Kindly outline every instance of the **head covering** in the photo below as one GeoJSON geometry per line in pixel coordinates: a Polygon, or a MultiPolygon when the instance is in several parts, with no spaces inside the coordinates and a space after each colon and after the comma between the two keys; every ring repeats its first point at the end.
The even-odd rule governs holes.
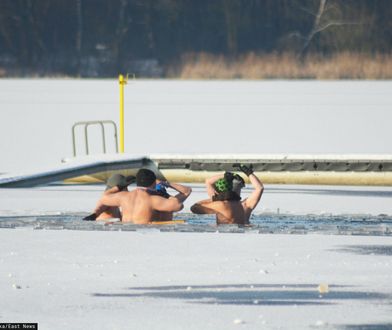
{"type": "Polygon", "coordinates": [[[215,189],[217,193],[216,195],[212,197],[212,201],[240,201],[241,199],[240,195],[242,187],[245,187],[245,183],[242,177],[237,174],[230,172],[225,172],[224,178],[220,179],[215,182],[215,189]]]}
{"type": "Polygon", "coordinates": [[[132,176],[125,177],[124,175],[118,174],[114,174],[110,176],[106,183],[107,185],[106,190],[107,190],[116,186],[117,186],[122,190],[125,188],[134,181],[134,177],[132,176]]]}
{"type": "Polygon", "coordinates": [[[228,192],[226,191],[231,191],[232,187],[232,183],[225,179],[226,178],[222,178],[218,180],[214,183],[215,189],[218,193],[228,192]]]}
{"type": "Polygon", "coordinates": [[[158,194],[159,195],[166,198],[169,198],[170,196],[167,191],[164,185],[160,183],[158,183],[155,188],[158,194]]]}
{"type": "Polygon", "coordinates": [[[140,169],[137,174],[136,176],[136,180],[137,186],[146,187],[150,187],[156,180],[156,175],[151,170],[145,169],[140,169]]]}
{"type": "Polygon", "coordinates": [[[232,191],[236,193],[240,196],[241,190],[241,189],[245,187],[245,182],[242,177],[237,174],[235,174],[232,183],[232,191]]]}

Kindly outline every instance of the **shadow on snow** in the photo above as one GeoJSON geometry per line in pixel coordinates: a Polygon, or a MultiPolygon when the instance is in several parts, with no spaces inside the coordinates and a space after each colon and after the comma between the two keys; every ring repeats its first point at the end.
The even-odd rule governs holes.
{"type": "Polygon", "coordinates": [[[380,293],[346,290],[347,286],[330,285],[330,292],[322,295],[318,292],[316,284],[300,284],[296,285],[290,284],[236,284],[234,285],[219,285],[173,286],[139,287],[127,288],[132,292],[118,293],[92,293],[94,297],[148,298],[167,299],[178,299],[193,303],[205,304],[228,305],[294,305],[326,305],[335,304],[343,300],[386,300],[390,298],[389,295],[380,293]]]}

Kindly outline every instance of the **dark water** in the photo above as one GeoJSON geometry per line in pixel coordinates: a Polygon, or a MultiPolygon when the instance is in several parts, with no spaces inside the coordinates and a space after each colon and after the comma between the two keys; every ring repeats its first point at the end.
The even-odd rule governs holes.
{"type": "Polygon", "coordinates": [[[218,232],[241,233],[267,233],[298,234],[317,233],[321,234],[348,235],[392,236],[392,216],[381,215],[377,216],[359,215],[341,215],[337,216],[327,215],[291,215],[265,214],[251,215],[251,226],[225,225],[216,226],[214,216],[201,216],[188,213],[181,214],[178,218],[187,221],[183,224],[157,225],[140,225],[116,223],[108,224],[92,221],[82,221],[82,218],[88,214],[82,213],[68,213],[66,214],[30,216],[12,216],[0,217],[0,228],[16,228],[45,229],[60,230],[64,229],[73,230],[89,230],[124,231],[157,230],[164,232],[168,231],[183,232],[218,232]]]}

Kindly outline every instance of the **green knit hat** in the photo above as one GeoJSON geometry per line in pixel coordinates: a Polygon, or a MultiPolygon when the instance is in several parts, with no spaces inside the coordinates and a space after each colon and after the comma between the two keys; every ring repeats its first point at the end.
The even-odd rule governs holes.
{"type": "Polygon", "coordinates": [[[227,180],[223,178],[218,180],[215,183],[215,190],[219,193],[227,192],[232,190],[232,183],[227,181],[227,180]]]}

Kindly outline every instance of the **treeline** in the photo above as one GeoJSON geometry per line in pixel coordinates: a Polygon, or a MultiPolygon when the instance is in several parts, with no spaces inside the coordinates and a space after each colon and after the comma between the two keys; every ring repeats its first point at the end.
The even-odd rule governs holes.
{"type": "Polygon", "coordinates": [[[112,76],[120,72],[135,72],[142,76],[165,76],[165,68],[171,67],[187,54],[206,53],[234,58],[251,52],[263,54],[283,54],[288,52],[305,61],[308,55],[319,54],[327,57],[339,53],[391,54],[392,44],[392,1],[387,0],[98,0],[0,0],[0,75],[24,74],[51,75],[56,74],[90,76],[112,76]]]}

